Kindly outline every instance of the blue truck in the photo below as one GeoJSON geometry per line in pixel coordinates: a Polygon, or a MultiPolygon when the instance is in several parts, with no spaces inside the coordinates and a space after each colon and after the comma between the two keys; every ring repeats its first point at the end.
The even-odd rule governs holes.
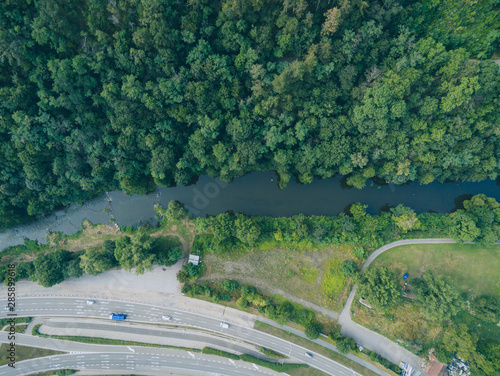
{"type": "Polygon", "coordinates": [[[126,319],[126,315],[124,314],[119,314],[113,313],[108,317],[112,320],[118,321],[122,321],[126,319]]]}

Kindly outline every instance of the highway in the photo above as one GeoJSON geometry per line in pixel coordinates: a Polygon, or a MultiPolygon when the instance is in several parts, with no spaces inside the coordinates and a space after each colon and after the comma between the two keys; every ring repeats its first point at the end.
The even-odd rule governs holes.
{"type": "MultiPolygon", "coordinates": [[[[101,318],[118,327],[126,325],[128,320],[145,323],[167,323],[172,325],[192,327],[223,334],[275,350],[301,362],[305,363],[326,373],[336,376],[351,376],[359,374],[350,369],[323,356],[287,341],[250,328],[237,325],[229,322],[229,328],[225,329],[220,326],[221,320],[194,313],[133,302],[116,300],[98,300],[92,305],[86,305],[86,298],[64,297],[44,297],[25,297],[16,299],[16,312],[18,316],[56,316],[101,318]],[[111,312],[127,314],[127,321],[123,322],[113,322],[108,318],[111,312]],[[164,314],[173,317],[169,323],[161,319],[164,314]],[[305,355],[306,351],[313,354],[313,359],[305,355]]],[[[0,312],[0,318],[6,317],[6,312],[0,312]]]]}

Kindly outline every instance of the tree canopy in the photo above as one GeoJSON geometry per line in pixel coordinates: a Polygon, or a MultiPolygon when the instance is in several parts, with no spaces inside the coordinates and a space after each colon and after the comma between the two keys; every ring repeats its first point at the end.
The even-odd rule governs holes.
{"type": "MultiPolygon", "coordinates": [[[[464,7],[458,0],[420,1],[406,0],[334,3],[325,1],[209,1],[123,0],[111,2],[96,0],[73,0],[5,1],[0,6],[0,230],[40,217],[60,206],[82,200],[111,189],[121,189],[129,194],[150,192],[156,186],[186,185],[204,173],[227,182],[252,170],[277,170],[281,188],[295,175],[302,183],[343,173],[348,184],[362,189],[370,178],[400,184],[415,180],[422,182],[495,179],[499,172],[499,123],[500,74],[498,66],[489,59],[500,43],[498,1],[478,0],[464,7]]],[[[255,233],[243,242],[251,244],[255,233]]]]}
{"type": "Polygon", "coordinates": [[[385,310],[387,307],[396,302],[401,295],[399,284],[396,280],[395,275],[383,266],[382,268],[370,268],[366,270],[365,274],[360,277],[359,284],[359,294],[363,297],[376,309],[385,310]]]}

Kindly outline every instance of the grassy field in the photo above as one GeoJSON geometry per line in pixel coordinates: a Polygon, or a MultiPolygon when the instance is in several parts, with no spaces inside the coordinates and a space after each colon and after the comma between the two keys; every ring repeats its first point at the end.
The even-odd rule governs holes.
{"type": "MultiPolygon", "coordinates": [[[[56,351],[45,349],[36,348],[16,345],[16,362],[23,360],[31,359],[36,358],[50,356],[52,355],[63,354],[63,352],[56,351]]],[[[10,363],[10,361],[8,358],[8,350],[11,348],[6,344],[2,344],[0,347],[0,366],[10,363]]]]}
{"type": "Polygon", "coordinates": [[[353,259],[351,247],[338,247],[321,250],[291,250],[279,249],[244,251],[240,251],[235,255],[230,256],[226,255],[220,256],[212,254],[205,255],[203,259],[206,266],[206,272],[203,279],[233,279],[243,283],[251,284],[268,293],[277,294],[279,289],[289,295],[280,294],[288,299],[293,296],[333,310],[341,310],[349,292],[350,284],[341,271],[342,262],[346,259],[353,259]]]}
{"type": "Polygon", "coordinates": [[[426,272],[430,271],[437,275],[443,275],[449,278],[450,282],[462,292],[468,292],[477,295],[500,295],[500,246],[487,247],[471,244],[423,244],[421,245],[410,245],[397,247],[387,251],[378,257],[372,265],[376,267],[386,266],[397,271],[402,275],[406,272],[410,273],[410,278],[420,277],[426,272]]]}

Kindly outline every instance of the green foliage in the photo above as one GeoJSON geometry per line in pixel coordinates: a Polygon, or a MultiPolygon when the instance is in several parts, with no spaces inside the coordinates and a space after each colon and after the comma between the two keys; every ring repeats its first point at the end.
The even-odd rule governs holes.
{"type": "Polygon", "coordinates": [[[288,372],[300,368],[306,368],[310,367],[306,364],[283,363],[276,363],[260,359],[250,355],[242,354],[239,359],[261,366],[266,367],[278,372],[288,372]]]}
{"type": "Polygon", "coordinates": [[[473,337],[468,331],[467,325],[463,324],[459,324],[458,327],[452,327],[448,328],[444,335],[443,340],[444,349],[450,353],[455,354],[462,359],[466,361],[470,360],[476,349],[477,338],[473,337]]]}
{"type": "Polygon", "coordinates": [[[239,286],[238,282],[230,280],[225,280],[222,284],[222,288],[227,291],[236,291],[239,287],[239,286]]]}
{"type": "Polygon", "coordinates": [[[252,218],[241,215],[238,215],[235,221],[235,226],[236,232],[235,236],[243,243],[252,246],[254,245],[259,237],[261,230],[259,226],[252,218]]]}
{"type": "Polygon", "coordinates": [[[276,351],[264,347],[260,347],[259,350],[261,352],[268,357],[280,359],[284,359],[288,357],[276,351]]]}
{"type": "Polygon", "coordinates": [[[215,240],[220,243],[225,241],[229,239],[233,236],[234,232],[234,219],[227,213],[222,213],[216,216],[215,216],[212,222],[212,230],[215,240]]]}
{"type": "Polygon", "coordinates": [[[71,253],[64,250],[60,250],[44,255],[40,255],[34,260],[33,264],[35,268],[35,277],[39,284],[44,287],[50,287],[62,282],[67,275],[67,270],[68,264],[71,259],[71,253]]]}
{"type": "Polygon", "coordinates": [[[132,268],[136,268],[136,274],[142,274],[146,271],[151,271],[153,268],[153,264],[157,245],[156,243],[156,239],[145,235],[133,237],[123,236],[116,241],[116,247],[114,251],[115,258],[123,269],[130,271],[132,268]]]}
{"type": "Polygon", "coordinates": [[[187,210],[184,208],[182,204],[177,201],[173,200],[172,200],[170,201],[169,201],[167,210],[165,212],[165,218],[168,220],[173,221],[177,221],[185,218],[187,214],[187,210]]]}
{"type": "Polygon", "coordinates": [[[487,322],[496,323],[500,322],[500,298],[497,296],[482,296],[477,298],[472,301],[471,308],[474,313],[476,317],[487,322]]]}
{"type": "Polygon", "coordinates": [[[338,351],[343,354],[348,354],[352,349],[353,351],[356,347],[356,343],[352,338],[348,337],[344,337],[337,340],[336,345],[338,351]]]}
{"type": "Polygon", "coordinates": [[[464,303],[453,287],[441,276],[434,277],[431,273],[426,273],[421,281],[416,279],[412,281],[412,285],[414,288],[413,292],[421,306],[421,310],[429,318],[442,321],[444,320],[448,320],[455,316],[458,312],[464,308],[464,303]]]}
{"type": "Polygon", "coordinates": [[[160,265],[170,266],[175,264],[181,259],[183,254],[182,250],[178,247],[174,247],[174,248],[158,250],[156,253],[155,262],[156,262],[160,265]]]}
{"type": "Polygon", "coordinates": [[[342,265],[342,272],[347,276],[351,276],[355,275],[356,271],[356,265],[353,261],[345,260],[342,265]]]}
{"type": "Polygon", "coordinates": [[[323,326],[318,322],[314,321],[310,321],[305,327],[305,335],[310,339],[318,339],[323,330],[323,326]]]}
{"type": "Polygon", "coordinates": [[[114,254],[116,245],[114,241],[106,240],[103,244],[102,249],[97,249],[91,248],[86,250],[86,251],[80,258],[80,266],[86,274],[97,275],[102,273],[118,265],[117,261],[114,254]]]}
{"type": "Polygon", "coordinates": [[[456,240],[460,242],[471,242],[476,240],[480,235],[481,231],[476,225],[473,219],[467,215],[464,211],[459,210],[459,211],[452,213],[449,217],[449,230],[452,237],[456,240]]]}
{"type": "Polygon", "coordinates": [[[396,280],[396,276],[386,268],[369,268],[364,275],[360,277],[359,284],[359,294],[366,299],[373,307],[381,310],[385,310],[389,306],[395,303],[401,295],[400,288],[396,280]]]}
{"type": "Polygon", "coordinates": [[[80,278],[83,274],[83,270],[81,267],[80,263],[80,259],[74,259],[70,261],[69,262],[66,268],[66,273],[67,277],[75,278],[80,278]]]}
{"type": "MultiPolygon", "coordinates": [[[[329,2],[300,2],[295,5],[277,1],[243,7],[239,2],[184,2],[173,5],[167,1],[125,0],[118,5],[92,0],[73,1],[47,0],[1,3],[0,74],[2,107],[0,111],[0,231],[40,217],[58,207],[83,200],[110,189],[121,189],[129,194],[150,192],[158,185],[186,185],[204,173],[228,181],[249,171],[273,169],[279,174],[279,185],[284,188],[293,175],[305,184],[341,173],[350,185],[361,188],[374,176],[399,185],[416,179],[421,182],[495,179],[500,171],[496,154],[500,73],[494,61],[478,61],[470,58],[488,59],[499,46],[499,7],[496,1],[479,0],[465,7],[457,0],[392,3],[379,0],[334,6],[329,2]]],[[[214,224],[217,243],[234,237],[251,246],[260,235],[253,223],[239,223],[240,232],[228,223],[214,224]]],[[[362,210],[342,222],[343,232],[353,231],[353,226],[373,228],[373,222],[362,223],[362,210]]],[[[300,240],[309,226],[299,220],[290,233],[300,240]]],[[[412,217],[398,219],[402,232],[415,225],[412,217]]],[[[172,208],[167,217],[178,218],[183,214],[179,207],[172,208]]],[[[482,237],[489,243],[494,235],[486,230],[482,237]]]]}
{"type": "Polygon", "coordinates": [[[359,258],[364,258],[365,256],[365,251],[363,247],[357,246],[354,251],[354,255],[359,258]]]}
{"type": "Polygon", "coordinates": [[[405,233],[411,230],[420,228],[420,222],[415,212],[410,208],[406,207],[401,204],[390,210],[392,214],[392,219],[398,228],[400,228],[403,233],[405,233]]]}
{"type": "Polygon", "coordinates": [[[235,354],[220,350],[214,349],[209,347],[205,347],[202,349],[202,353],[205,354],[211,355],[215,355],[231,359],[238,360],[240,359],[240,356],[235,354]]]}

